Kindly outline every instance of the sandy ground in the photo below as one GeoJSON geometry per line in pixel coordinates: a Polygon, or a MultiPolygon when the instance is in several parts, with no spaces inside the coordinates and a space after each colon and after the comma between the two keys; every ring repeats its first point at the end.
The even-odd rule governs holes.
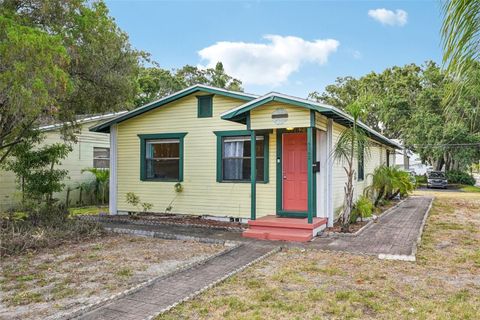
{"type": "Polygon", "coordinates": [[[5,258],[0,264],[0,319],[40,319],[50,315],[74,310],[82,306],[110,296],[151,278],[173,270],[177,266],[198,260],[223,250],[223,246],[187,241],[166,240],[119,235],[109,235],[103,238],[78,244],[73,244],[16,257],[5,258]]]}

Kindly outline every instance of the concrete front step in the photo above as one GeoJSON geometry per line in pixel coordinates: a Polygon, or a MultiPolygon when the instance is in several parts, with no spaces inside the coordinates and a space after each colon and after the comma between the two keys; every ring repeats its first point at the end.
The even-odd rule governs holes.
{"type": "Polygon", "coordinates": [[[284,228],[303,229],[307,229],[312,230],[317,228],[327,223],[327,218],[316,218],[318,217],[313,218],[313,223],[309,224],[307,218],[284,218],[270,215],[268,216],[262,217],[256,220],[249,220],[248,222],[249,226],[260,226],[273,227],[284,228]]]}
{"type": "Polygon", "coordinates": [[[264,240],[273,240],[302,242],[306,242],[310,241],[313,237],[312,232],[308,230],[277,228],[261,229],[254,229],[250,228],[242,233],[242,237],[264,240]]]}
{"type": "Polygon", "coordinates": [[[243,232],[242,236],[244,237],[265,240],[278,240],[285,241],[308,242],[322,230],[326,227],[327,219],[321,218],[314,218],[313,223],[309,224],[307,219],[299,218],[283,218],[275,216],[266,216],[258,219],[248,221],[249,229],[243,232]]]}

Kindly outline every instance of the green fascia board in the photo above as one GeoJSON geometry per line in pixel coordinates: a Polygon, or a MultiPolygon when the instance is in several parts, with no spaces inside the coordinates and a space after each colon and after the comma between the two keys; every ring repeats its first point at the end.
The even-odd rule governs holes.
{"type": "Polygon", "coordinates": [[[135,109],[119,117],[115,118],[111,120],[90,128],[90,131],[94,132],[98,132],[109,133],[111,125],[119,123],[144,113],[172,102],[196,92],[203,92],[229,97],[246,101],[250,101],[255,99],[255,97],[251,95],[242,93],[241,92],[237,93],[231,91],[227,91],[219,90],[214,88],[198,86],[195,86],[187,90],[180,91],[176,94],[174,94],[154,102],[145,105],[135,109]]]}
{"type": "Polygon", "coordinates": [[[183,182],[184,178],[184,138],[187,134],[185,131],[180,133],[170,133],[148,134],[138,134],[140,141],[140,181],[157,182],[183,182]],[[174,138],[179,139],[180,144],[179,149],[179,180],[161,179],[147,179],[146,176],[145,157],[146,159],[146,140],[153,139],[172,139],[174,138]]]}
{"type": "Polygon", "coordinates": [[[274,101],[292,105],[305,108],[316,111],[321,112],[329,110],[329,109],[321,107],[316,105],[303,102],[278,96],[272,95],[274,96],[269,96],[259,100],[256,102],[242,108],[233,111],[229,113],[222,116],[222,119],[227,120],[241,119],[247,115],[245,114],[251,110],[270,102],[274,101]]]}
{"type": "MultiPolygon", "coordinates": [[[[258,101],[251,103],[244,107],[235,110],[220,117],[225,120],[229,120],[237,122],[245,121],[248,112],[271,101],[275,101],[309,109],[318,112],[326,117],[331,118],[338,123],[345,126],[351,126],[353,120],[347,115],[333,107],[323,106],[317,104],[300,101],[286,97],[282,97],[274,94],[266,97],[261,97],[257,98],[258,101]]],[[[394,144],[377,132],[362,123],[358,125],[365,130],[369,134],[372,139],[397,149],[401,146],[394,144]]]]}

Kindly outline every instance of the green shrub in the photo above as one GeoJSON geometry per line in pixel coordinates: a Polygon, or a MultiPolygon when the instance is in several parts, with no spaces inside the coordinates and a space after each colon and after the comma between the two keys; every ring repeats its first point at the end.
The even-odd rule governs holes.
{"type": "Polygon", "coordinates": [[[363,195],[358,198],[358,199],[354,205],[351,215],[351,223],[352,223],[356,222],[357,218],[361,218],[362,219],[366,218],[371,217],[374,209],[374,205],[373,204],[369,198],[363,195]]]}
{"type": "Polygon", "coordinates": [[[446,171],[446,176],[448,180],[449,183],[463,184],[472,186],[475,185],[475,179],[468,173],[463,171],[457,170],[446,171]]]}
{"type": "Polygon", "coordinates": [[[420,184],[425,184],[427,183],[427,179],[426,175],[417,175],[415,176],[417,185],[420,184]]]}
{"type": "Polygon", "coordinates": [[[365,189],[365,194],[374,200],[374,205],[377,207],[382,200],[391,200],[398,196],[405,196],[409,193],[414,190],[414,183],[412,183],[410,175],[408,172],[392,167],[388,167],[383,165],[376,168],[371,176],[372,176],[372,184],[365,189]]]}

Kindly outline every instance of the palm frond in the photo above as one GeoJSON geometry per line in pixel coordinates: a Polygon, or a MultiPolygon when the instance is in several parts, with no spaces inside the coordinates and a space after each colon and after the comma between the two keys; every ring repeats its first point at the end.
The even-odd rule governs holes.
{"type": "Polygon", "coordinates": [[[480,60],[480,1],[476,0],[452,0],[445,2],[443,7],[444,19],[441,32],[442,33],[444,53],[443,58],[443,63],[447,66],[447,70],[451,73],[458,76],[464,75],[471,66],[470,60],[480,60]]]}

